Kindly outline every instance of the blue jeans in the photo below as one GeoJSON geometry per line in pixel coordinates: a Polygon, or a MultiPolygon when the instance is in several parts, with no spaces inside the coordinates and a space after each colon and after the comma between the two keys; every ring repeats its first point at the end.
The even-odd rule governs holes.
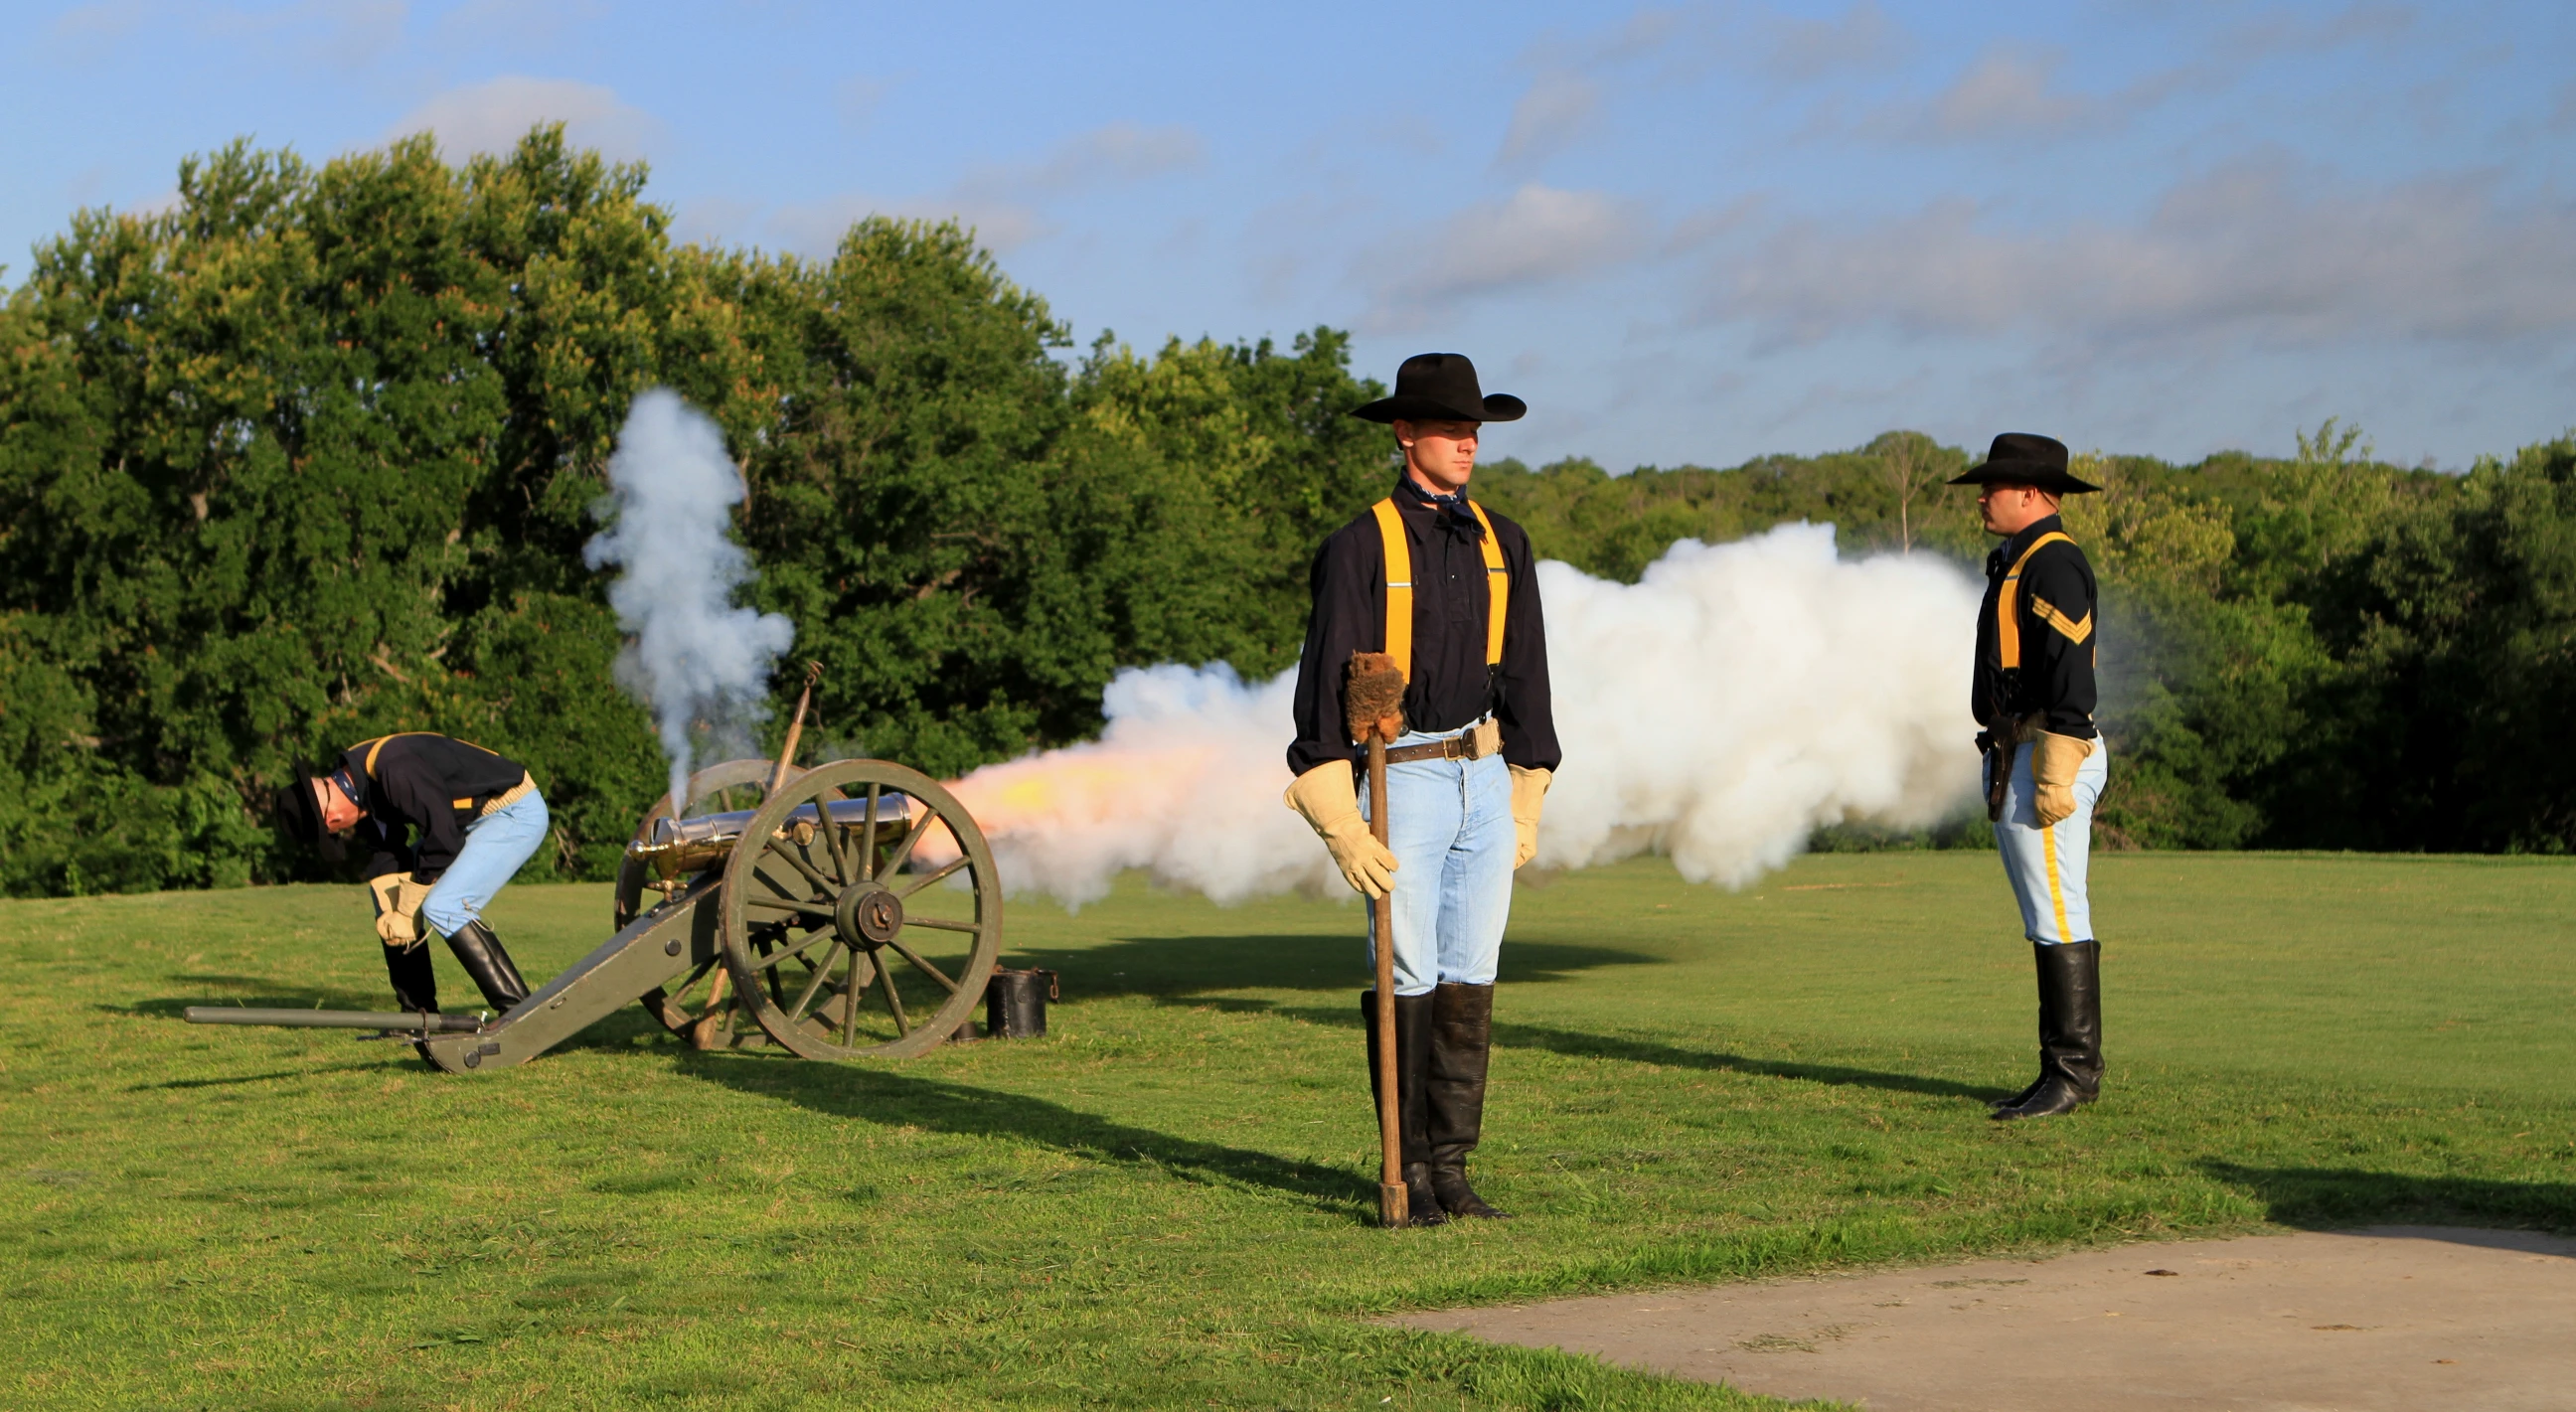
{"type": "MultiPolygon", "coordinates": [[[[1516,834],[1511,812],[1511,776],[1502,757],[1433,759],[1394,764],[1388,768],[1389,847],[1399,863],[1390,899],[1396,994],[1419,996],[1440,983],[1493,984],[1510,906],[1516,834]]],[[[1438,741],[1461,732],[1407,733],[1395,743],[1400,747],[1438,741]]],[[[1370,903],[1370,963],[1374,967],[1375,907],[1370,903]]]]}
{"type": "Polygon", "coordinates": [[[2107,780],[2107,743],[2097,738],[2092,752],[2081,765],[2072,788],[2077,810],[2048,829],[2038,826],[2033,807],[2032,744],[2017,745],[2002,816],[1994,823],[1998,846],[2024,920],[2026,936],[2035,943],[2054,944],[2095,940],[2090,916],[2087,873],[2092,812],[2107,780]]]}
{"type": "Polygon", "coordinates": [[[550,826],[550,814],[541,793],[533,789],[520,800],[466,824],[465,845],[434,886],[422,906],[422,918],[440,937],[451,936],[475,918],[545,840],[550,826]]]}

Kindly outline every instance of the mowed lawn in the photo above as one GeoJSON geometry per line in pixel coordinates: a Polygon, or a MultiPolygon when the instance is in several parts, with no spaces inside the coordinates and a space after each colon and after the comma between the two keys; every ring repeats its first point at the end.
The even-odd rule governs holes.
{"type": "MultiPolygon", "coordinates": [[[[1550,1355],[1374,1326],[1368,1316],[1405,1308],[2078,1244],[2397,1218],[2576,1228],[2576,861],[2117,854],[2096,861],[2111,1078],[2101,1104],[2067,1120],[1998,1126],[1983,1107],[2032,1072],[2031,965],[1995,861],[1979,853],[1810,857],[1742,894],[1686,885],[1653,859],[1522,888],[1506,956],[1481,1190],[1518,1219],[1428,1231],[1374,1230],[1374,1131],[1359,1047],[1357,909],[1295,899],[1225,909],[1132,886],[1080,914],[1015,902],[1007,960],[1064,973],[1050,1036],[865,1067],[683,1050],[630,1011],[528,1067],[468,1078],[431,1074],[405,1048],[334,1033],[187,1028],[176,1017],[191,1002],[380,1007],[385,984],[358,888],[305,888],[0,904],[0,1181],[0,1405],[34,1407],[1746,1407],[1778,1404],[1550,1355]]],[[[549,974],[607,934],[604,887],[517,887],[493,913],[533,978],[549,974]]],[[[472,992],[441,956],[451,1009],[472,992]]]]}

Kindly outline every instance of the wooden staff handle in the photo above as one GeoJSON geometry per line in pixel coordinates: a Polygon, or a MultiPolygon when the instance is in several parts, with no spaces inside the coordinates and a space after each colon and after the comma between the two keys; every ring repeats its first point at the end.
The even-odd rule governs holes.
{"type": "MultiPolygon", "coordinates": [[[[1398,1229],[1409,1224],[1408,1191],[1402,1174],[1400,1105],[1395,1014],[1395,985],[1391,918],[1392,878],[1388,897],[1372,901],[1376,982],[1377,1085],[1382,1154],[1380,1193],[1382,1225],[1398,1229]]],[[[1371,832],[1382,845],[1389,840],[1385,734],[1373,728],[1367,737],[1371,832]]]]}

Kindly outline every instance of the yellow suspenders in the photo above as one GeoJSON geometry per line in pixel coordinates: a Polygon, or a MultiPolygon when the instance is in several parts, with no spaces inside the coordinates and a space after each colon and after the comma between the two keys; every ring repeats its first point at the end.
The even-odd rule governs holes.
{"type": "MultiPolygon", "coordinates": [[[[2022,663],[2018,615],[2019,580],[2032,557],[2043,547],[2054,542],[2075,543],[2070,536],[2062,532],[2050,532],[2036,539],[2012,565],[2002,581],[1997,602],[1997,629],[2000,665],[2004,670],[2017,670],[2022,663]]],[[[2091,615],[2078,623],[2069,623],[2041,599],[2040,604],[2059,631],[2080,644],[2090,634],[2091,615]]]]}
{"type": "MultiPolygon", "coordinates": [[[[1384,648],[1410,680],[1413,623],[1411,565],[1409,549],[1399,512],[1391,496],[1372,507],[1382,539],[1386,587],[1386,613],[1384,648]]],[[[1480,505],[1467,502],[1485,532],[1481,544],[1489,595],[1487,660],[1489,667],[1501,662],[1508,597],[1508,574],[1491,521],[1480,505]]]]}

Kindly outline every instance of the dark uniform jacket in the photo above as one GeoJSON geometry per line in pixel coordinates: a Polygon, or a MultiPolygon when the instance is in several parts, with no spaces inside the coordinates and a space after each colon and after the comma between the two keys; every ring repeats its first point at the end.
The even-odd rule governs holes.
{"type": "Polygon", "coordinates": [[[2062,541],[2043,546],[2023,568],[2016,595],[2021,664],[2016,672],[2001,667],[1996,606],[2004,577],[2034,541],[2064,529],[2060,517],[2051,514],[2005,540],[1987,560],[1988,585],[1979,611],[1972,707],[1976,720],[1992,729],[1998,722],[2044,712],[2048,732],[2084,739],[2095,738],[2097,613],[2097,584],[2085,554],[2072,542],[2062,541]]]}
{"type": "Polygon", "coordinates": [[[370,879],[396,872],[410,872],[421,882],[435,882],[463,848],[465,828],[492,798],[517,787],[528,774],[521,765],[482,747],[431,733],[406,733],[358,744],[345,752],[331,776],[366,814],[355,827],[356,842],[369,854],[361,876],[370,879]],[[376,754],[372,771],[368,767],[369,752],[376,754]]]}
{"type": "MultiPolygon", "coordinates": [[[[1502,660],[1497,668],[1486,663],[1490,603],[1487,574],[1472,512],[1462,502],[1452,510],[1434,502],[1406,475],[1392,496],[1407,534],[1413,587],[1413,658],[1403,706],[1408,727],[1419,732],[1451,732],[1472,724],[1490,712],[1500,724],[1505,762],[1526,768],[1554,770],[1561,761],[1553,720],[1541,600],[1527,534],[1508,518],[1488,511],[1507,572],[1508,590],[1502,660]]],[[[1286,753],[1291,770],[1300,774],[1332,760],[1364,761],[1365,751],[1347,738],[1342,695],[1352,653],[1385,650],[1386,579],[1382,538],[1373,513],[1363,513],[1326,539],[1314,562],[1311,575],[1312,607],[1294,698],[1296,738],[1286,753]]]]}

